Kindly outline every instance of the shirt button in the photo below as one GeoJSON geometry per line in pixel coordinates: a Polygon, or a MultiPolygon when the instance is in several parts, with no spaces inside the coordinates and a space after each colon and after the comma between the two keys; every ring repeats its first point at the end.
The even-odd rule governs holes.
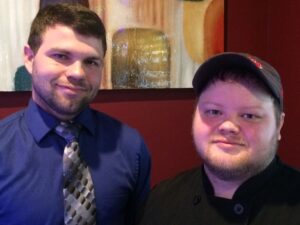
{"type": "Polygon", "coordinates": [[[238,215],[239,215],[243,214],[244,210],[244,206],[242,204],[238,203],[236,205],[235,203],[233,210],[234,208],[234,212],[238,215]]]}

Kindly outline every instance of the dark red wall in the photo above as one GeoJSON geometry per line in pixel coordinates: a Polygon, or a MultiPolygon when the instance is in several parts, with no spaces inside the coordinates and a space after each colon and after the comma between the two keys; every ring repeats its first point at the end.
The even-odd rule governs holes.
{"type": "MultiPolygon", "coordinates": [[[[285,89],[285,98],[286,118],[280,150],[280,154],[285,161],[300,168],[300,154],[298,148],[300,144],[300,101],[296,99],[300,97],[300,21],[297,16],[300,9],[300,1],[285,2],[278,0],[226,0],[226,42],[226,51],[242,51],[251,53],[267,60],[276,67],[282,76],[285,89]]],[[[104,90],[100,91],[92,106],[97,109],[104,111],[139,129],[150,148],[153,160],[152,183],[156,183],[162,179],[174,175],[178,172],[196,166],[200,161],[194,150],[191,135],[191,124],[194,105],[194,95],[192,89],[167,89],[163,90],[104,90]]],[[[25,107],[30,96],[29,92],[0,93],[0,118],[25,107]]]]}
{"type": "Polygon", "coordinates": [[[299,17],[300,7],[300,1],[262,0],[227,0],[227,50],[236,51],[244,51],[252,53],[269,61],[281,74],[284,87],[284,100],[286,117],[283,132],[283,136],[280,147],[279,153],[285,161],[296,167],[300,168],[300,150],[298,149],[300,145],[300,21],[299,17]]]}

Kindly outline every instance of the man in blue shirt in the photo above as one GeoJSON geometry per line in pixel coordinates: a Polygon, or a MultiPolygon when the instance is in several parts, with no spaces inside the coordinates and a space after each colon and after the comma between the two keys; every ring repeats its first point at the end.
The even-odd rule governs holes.
{"type": "Polygon", "coordinates": [[[90,171],[94,187],[97,224],[105,225],[118,225],[129,224],[133,221],[136,209],[146,197],[149,191],[150,157],[146,145],[137,131],[102,113],[91,109],[89,105],[96,95],[100,84],[104,58],[106,50],[106,33],[101,19],[93,12],[84,6],[68,4],[55,4],[40,10],[32,24],[28,42],[24,49],[25,66],[31,75],[32,81],[32,97],[27,108],[8,117],[0,122],[0,225],[51,225],[64,224],[63,163],[63,153],[66,141],[53,131],[59,123],[71,121],[78,124],[82,127],[79,137],[80,152],[90,171]]]}

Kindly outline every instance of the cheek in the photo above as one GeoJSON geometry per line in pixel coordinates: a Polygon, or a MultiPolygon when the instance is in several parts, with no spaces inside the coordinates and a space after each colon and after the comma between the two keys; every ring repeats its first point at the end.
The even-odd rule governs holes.
{"type": "Polygon", "coordinates": [[[212,132],[211,129],[212,131],[211,127],[207,126],[201,119],[200,116],[195,115],[197,116],[194,117],[192,131],[194,140],[197,145],[204,145],[208,142],[210,133],[212,132]]]}
{"type": "Polygon", "coordinates": [[[88,82],[94,90],[95,89],[99,89],[100,87],[102,74],[98,72],[96,73],[90,73],[87,77],[88,82]]]}
{"type": "Polygon", "coordinates": [[[254,127],[249,127],[244,129],[244,136],[249,144],[253,146],[257,146],[257,147],[268,144],[269,143],[274,139],[274,136],[276,132],[275,129],[275,127],[271,126],[252,126],[254,127]]]}
{"type": "Polygon", "coordinates": [[[43,59],[35,60],[33,63],[32,74],[42,80],[43,79],[45,80],[54,78],[58,76],[64,72],[64,70],[63,68],[56,65],[51,64],[48,60],[42,60],[45,58],[41,58],[43,59]]]}

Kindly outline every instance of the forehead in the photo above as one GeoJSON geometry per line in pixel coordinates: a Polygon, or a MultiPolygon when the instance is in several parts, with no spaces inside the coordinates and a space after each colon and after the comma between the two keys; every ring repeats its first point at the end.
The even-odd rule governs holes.
{"type": "Polygon", "coordinates": [[[41,48],[44,44],[48,47],[54,47],[68,49],[74,49],[82,51],[85,49],[89,49],[92,51],[96,52],[101,56],[103,56],[103,50],[102,41],[99,39],[95,37],[91,36],[82,35],[78,33],[68,26],[58,24],[54,26],[52,26],[47,28],[42,35],[42,41],[41,48]]]}
{"type": "Polygon", "coordinates": [[[251,72],[239,69],[232,69],[230,70],[222,70],[217,73],[213,75],[211,79],[209,79],[203,87],[203,91],[209,87],[211,85],[219,81],[221,81],[240,84],[248,88],[259,92],[263,92],[268,95],[272,96],[272,94],[269,89],[264,82],[251,72]]]}
{"type": "Polygon", "coordinates": [[[218,103],[222,104],[250,105],[257,105],[262,104],[267,102],[269,106],[273,105],[273,98],[263,89],[254,85],[247,84],[246,83],[230,80],[223,81],[219,80],[214,82],[207,86],[205,90],[200,94],[199,98],[199,102],[209,101],[218,103]]]}

